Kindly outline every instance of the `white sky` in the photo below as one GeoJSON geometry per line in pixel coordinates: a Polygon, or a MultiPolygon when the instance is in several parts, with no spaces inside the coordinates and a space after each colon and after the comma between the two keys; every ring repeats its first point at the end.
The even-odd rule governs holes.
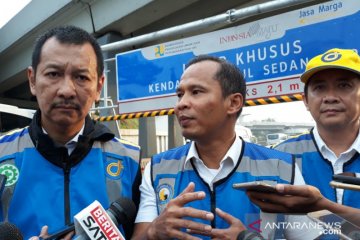
{"type": "Polygon", "coordinates": [[[0,29],[4,25],[19,11],[28,4],[31,0],[0,0],[0,29]]]}
{"type": "Polygon", "coordinates": [[[313,122],[312,116],[310,114],[306,109],[305,104],[301,101],[297,101],[295,102],[291,102],[274,104],[255,106],[245,107],[242,113],[243,117],[243,121],[249,121],[265,119],[270,118],[274,119],[279,122],[313,122]]]}
{"type": "MultiPolygon", "coordinates": [[[[306,110],[304,105],[301,100],[296,102],[273,104],[258,106],[245,107],[242,114],[243,116],[243,121],[260,120],[270,118],[274,119],[280,122],[311,122],[312,118],[310,114],[306,110]]],[[[28,4],[32,0],[0,0],[0,28],[4,25],[19,11],[28,4]]]]}

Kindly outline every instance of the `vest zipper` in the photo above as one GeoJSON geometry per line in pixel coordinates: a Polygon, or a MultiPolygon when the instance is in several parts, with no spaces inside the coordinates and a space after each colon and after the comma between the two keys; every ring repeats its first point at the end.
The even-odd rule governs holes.
{"type": "Polygon", "coordinates": [[[70,165],[69,158],[66,153],[65,157],[66,156],[65,158],[68,158],[63,162],[64,180],[64,208],[65,224],[68,225],[72,223],[70,213],[70,196],[69,192],[70,176],[70,171],[71,167],[70,165]]]}
{"type": "MultiPolygon", "coordinates": [[[[210,193],[211,207],[211,212],[215,215],[213,216],[216,216],[216,204],[215,191],[211,190],[210,189],[210,193]]],[[[215,217],[214,218],[211,222],[211,226],[214,228],[216,228],[216,217],[215,217]]]]}

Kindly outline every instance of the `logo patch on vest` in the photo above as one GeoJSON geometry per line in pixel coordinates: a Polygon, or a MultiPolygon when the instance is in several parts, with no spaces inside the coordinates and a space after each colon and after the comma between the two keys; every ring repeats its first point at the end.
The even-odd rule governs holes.
{"type": "Polygon", "coordinates": [[[114,158],[107,162],[106,168],[106,172],[109,177],[115,179],[119,179],[123,171],[124,167],[122,160],[116,159],[114,158]]]}
{"type": "Polygon", "coordinates": [[[19,175],[19,171],[17,167],[11,164],[5,164],[0,166],[0,174],[2,174],[6,176],[7,178],[5,186],[7,187],[12,185],[16,183],[18,181],[19,175]]]}
{"type": "Polygon", "coordinates": [[[160,204],[165,204],[169,202],[173,197],[173,191],[172,187],[168,184],[162,184],[157,187],[157,197],[160,204]]]}

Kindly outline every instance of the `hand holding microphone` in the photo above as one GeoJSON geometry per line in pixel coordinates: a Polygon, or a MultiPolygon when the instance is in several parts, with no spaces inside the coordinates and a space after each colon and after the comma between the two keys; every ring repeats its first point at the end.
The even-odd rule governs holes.
{"type": "Polygon", "coordinates": [[[302,214],[322,209],[326,199],[320,192],[316,187],[309,185],[298,185],[280,184],[275,185],[276,192],[275,193],[247,191],[248,196],[253,203],[260,207],[262,211],[272,213],[298,213],[302,214]]]}

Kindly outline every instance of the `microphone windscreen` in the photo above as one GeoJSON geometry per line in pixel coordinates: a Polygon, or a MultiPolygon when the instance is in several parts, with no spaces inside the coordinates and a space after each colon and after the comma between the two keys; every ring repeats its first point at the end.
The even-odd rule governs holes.
{"type": "Polygon", "coordinates": [[[134,227],[134,223],[136,216],[137,209],[133,201],[127,198],[120,198],[111,204],[107,212],[114,216],[116,218],[117,224],[122,224],[126,239],[130,239],[133,233],[134,227]]]}
{"type": "Polygon", "coordinates": [[[14,224],[7,222],[4,222],[0,223],[0,240],[23,240],[23,237],[20,231],[14,224]]]}
{"type": "Polygon", "coordinates": [[[262,237],[259,233],[247,230],[243,230],[245,231],[240,232],[238,236],[237,235],[237,240],[264,240],[266,239],[262,237]]]}
{"type": "Polygon", "coordinates": [[[110,206],[108,211],[112,212],[118,223],[119,224],[124,224],[130,222],[134,222],[136,217],[136,207],[133,201],[127,198],[119,198],[119,199],[112,203],[110,206]]]}

